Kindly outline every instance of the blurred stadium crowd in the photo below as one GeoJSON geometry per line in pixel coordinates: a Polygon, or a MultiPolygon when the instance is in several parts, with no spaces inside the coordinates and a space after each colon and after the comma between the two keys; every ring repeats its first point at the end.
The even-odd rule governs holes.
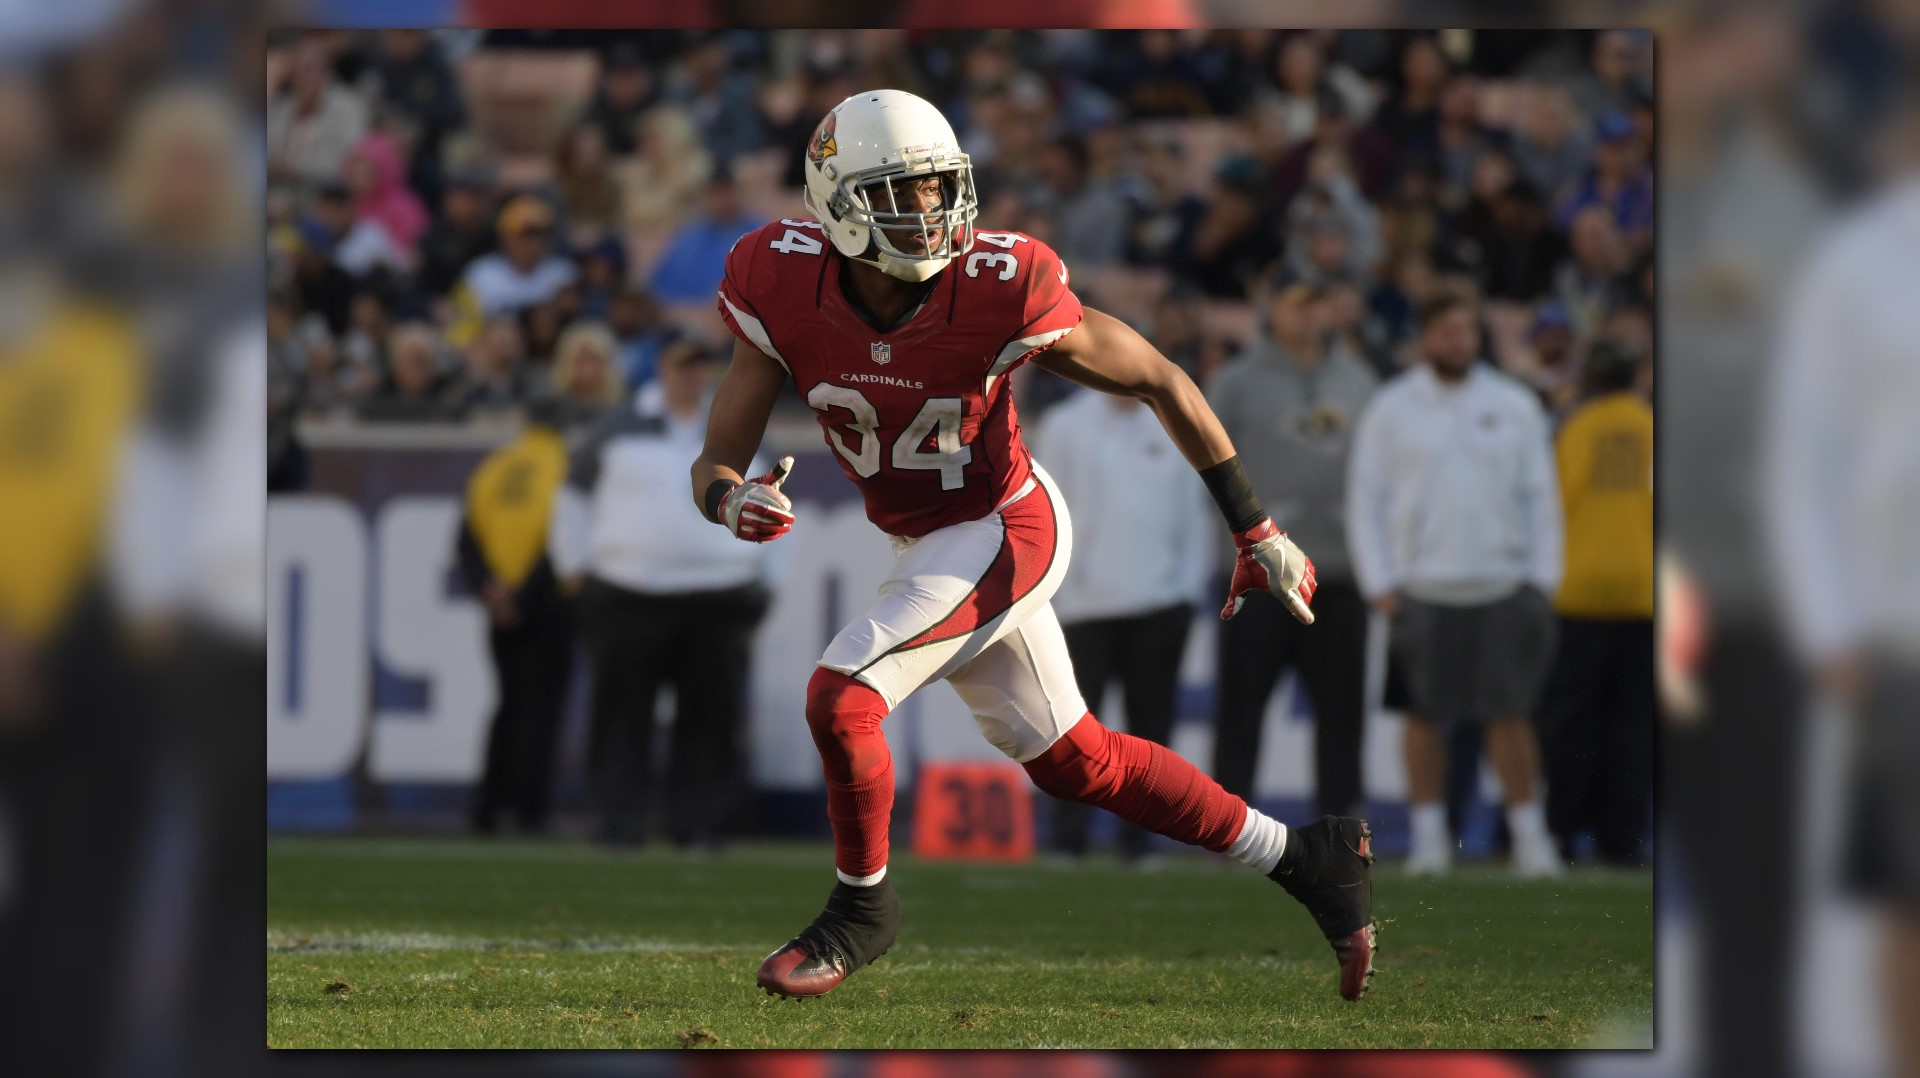
{"type": "MultiPolygon", "coordinates": [[[[598,401],[652,384],[663,345],[680,334],[716,347],[725,333],[712,309],[724,254],[737,237],[776,217],[800,217],[800,153],[813,126],[840,99],[869,84],[913,90],[945,110],[975,164],[987,226],[1024,230],[1053,244],[1071,265],[1083,299],[1130,319],[1203,383],[1252,339],[1267,290],[1297,280],[1324,285],[1334,346],[1388,376],[1406,364],[1415,308],[1439,280],[1464,279],[1484,295],[1491,356],[1559,407],[1574,398],[1585,342],[1604,332],[1651,351],[1653,101],[1651,35],[1635,31],[1485,35],[1372,31],[674,31],[567,33],[396,30],[281,33],[268,48],[269,324],[277,416],[445,420],[521,405],[540,394],[598,401]],[[569,328],[586,322],[609,330],[617,352],[583,376],[559,347],[569,328]]],[[[1030,419],[1060,392],[1046,385],[1028,392],[1030,419]]]]}

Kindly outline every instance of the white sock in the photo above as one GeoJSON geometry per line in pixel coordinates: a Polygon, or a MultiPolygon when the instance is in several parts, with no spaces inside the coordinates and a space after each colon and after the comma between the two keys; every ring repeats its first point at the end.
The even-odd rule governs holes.
{"type": "Polygon", "coordinates": [[[1414,803],[1410,809],[1410,823],[1415,850],[1432,849],[1452,853],[1444,803],[1414,803]]]}
{"type": "Polygon", "coordinates": [[[1243,826],[1227,853],[1263,874],[1269,874],[1275,869],[1284,849],[1288,836],[1288,830],[1285,825],[1265,815],[1248,804],[1243,826]]]}
{"type": "Polygon", "coordinates": [[[887,869],[884,864],[878,871],[868,876],[860,877],[852,876],[836,868],[836,875],[840,881],[851,886],[862,887],[868,887],[876,885],[885,877],[887,869]]]}
{"type": "Polygon", "coordinates": [[[1506,818],[1514,840],[1541,848],[1551,847],[1551,841],[1547,831],[1542,803],[1537,800],[1529,802],[1509,804],[1506,809],[1506,818]]]}

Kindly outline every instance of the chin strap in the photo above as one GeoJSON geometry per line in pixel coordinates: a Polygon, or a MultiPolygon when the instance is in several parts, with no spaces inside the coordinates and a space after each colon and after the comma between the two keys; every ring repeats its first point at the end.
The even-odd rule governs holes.
{"type": "Polygon", "coordinates": [[[851,259],[874,267],[892,277],[915,283],[924,282],[939,273],[953,260],[952,255],[943,258],[913,259],[902,258],[884,251],[878,259],[859,257],[851,259]]]}

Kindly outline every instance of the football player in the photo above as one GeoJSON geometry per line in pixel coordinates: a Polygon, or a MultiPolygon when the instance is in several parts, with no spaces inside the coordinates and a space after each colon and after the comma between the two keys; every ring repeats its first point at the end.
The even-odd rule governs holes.
{"type": "Polygon", "coordinates": [[[1224,431],[1191,379],[1121,321],[1083,306],[1069,287],[1069,270],[1046,244],[1021,233],[979,231],[971,164],[939,110],[910,93],[882,89],[849,96],[824,118],[806,149],[804,203],[816,219],[778,221],[740,239],[729,254],[717,306],[739,340],[713,402],[704,452],[692,469],[693,494],[706,516],[745,541],[770,542],[791,529],[792,505],[781,489],[791,458],[757,479],[740,474],[759,446],[774,401],[789,380],[812,408],[840,465],[861,491],[869,519],[891,538],[896,560],[874,603],[836,635],[819,661],[806,692],[806,715],[827,783],[838,883],[814,923],[763,961],[757,979],[768,992],[796,998],[824,994],[893,945],[900,921],[899,899],[885,876],[894,776],[881,725],[889,711],[922,685],[944,678],[959,692],[990,743],[1021,764],[1041,791],[1105,809],[1134,824],[1238,859],[1271,877],[1304,904],[1339,956],[1341,996],[1358,1000],[1370,979],[1376,930],[1370,907],[1370,830],[1362,819],[1328,817],[1291,829],[1251,807],[1168,748],[1102,727],[1078,694],[1061,629],[1048,602],[1066,571],[1072,528],[1059,492],[1023,444],[1007,374],[1027,360],[1083,385],[1144,400],[1206,483],[1235,536],[1238,553],[1222,618],[1231,617],[1251,593],[1268,592],[1310,624],[1314,566],[1263,511],[1224,431]]]}

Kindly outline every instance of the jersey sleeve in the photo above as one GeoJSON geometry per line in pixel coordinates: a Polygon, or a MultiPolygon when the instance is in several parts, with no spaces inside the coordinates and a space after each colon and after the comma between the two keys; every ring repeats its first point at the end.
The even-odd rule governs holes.
{"type": "MultiPolygon", "coordinates": [[[[1069,271],[1064,262],[1049,245],[1039,240],[1021,236],[1026,242],[1016,242],[1011,251],[1019,259],[1023,301],[1018,322],[1010,330],[989,368],[988,375],[1001,375],[1050,346],[1078,326],[1085,316],[1082,304],[1070,288],[1069,271]]],[[[975,253],[984,249],[976,244],[975,253]]]]}
{"type": "Polygon", "coordinates": [[[755,265],[756,257],[766,245],[763,228],[742,236],[728,253],[723,280],[719,289],[717,307],[722,318],[735,335],[751,344],[790,371],[789,364],[775,344],[761,312],[765,297],[771,294],[771,267],[755,265]]]}

